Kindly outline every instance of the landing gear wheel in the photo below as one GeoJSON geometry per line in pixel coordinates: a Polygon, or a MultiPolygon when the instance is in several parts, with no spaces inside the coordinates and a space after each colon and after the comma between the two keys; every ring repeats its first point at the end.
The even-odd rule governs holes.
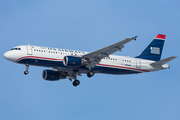
{"type": "Polygon", "coordinates": [[[74,86],[76,87],[77,86],[81,83],[80,82],[79,80],[74,80],[73,85],[74,86]]]}
{"type": "Polygon", "coordinates": [[[24,64],[26,65],[26,71],[24,71],[24,73],[26,76],[29,72],[28,70],[29,68],[29,64],[28,63],[24,64]]]}
{"type": "Polygon", "coordinates": [[[93,71],[89,71],[87,74],[87,75],[89,78],[93,76],[94,76],[94,72],[93,71]]]}
{"type": "Polygon", "coordinates": [[[30,72],[26,70],[27,71],[24,71],[25,76],[26,75],[30,72]]]}

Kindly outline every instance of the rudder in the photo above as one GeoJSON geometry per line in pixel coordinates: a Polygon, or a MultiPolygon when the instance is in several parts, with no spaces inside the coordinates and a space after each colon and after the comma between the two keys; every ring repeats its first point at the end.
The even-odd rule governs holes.
{"type": "Polygon", "coordinates": [[[159,61],[161,58],[162,53],[165,39],[166,37],[166,35],[160,34],[158,34],[152,41],[144,50],[140,55],[135,58],[139,58],[144,59],[155,61],[159,61]]]}

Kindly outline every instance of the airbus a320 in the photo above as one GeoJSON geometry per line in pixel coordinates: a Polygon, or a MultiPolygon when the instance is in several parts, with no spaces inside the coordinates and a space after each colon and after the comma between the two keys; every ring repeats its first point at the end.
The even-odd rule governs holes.
{"type": "Polygon", "coordinates": [[[73,50],[63,49],[57,48],[45,47],[30,45],[25,45],[17,46],[8,51],[4,53],[4,57],[8,60],[17,63],[22,64],[26,66],[26,70],[24,72],[25,76],[29,73],[28,69],[30,65],[48,67],[52,69],[43,70],[42,75],[44,80],[52,81],[56,81],[60,79],[66,79],[73,80],[73,86],[78,86],[81,82],[76,78],[86,73],[88,77],[92,77],[94,74],[98,73],[116,75],[131,74],[135,74],[148,72],[157,71],[170,68],[170,67],[167,63],[177,57],[174,56],[161,60],[162,50],[163,52],[163,47],[166,36],[162,34],[158,34],[144,50],[141,54],[135,57],[126,57],[124,56],[110,55],[118,51],[121,51],[125,44],[133,40],[136,40],[136,36],[131,38],[127,38],[114,44],[108,46],[98,50],[92,52],[88,52],[73,50]]]}

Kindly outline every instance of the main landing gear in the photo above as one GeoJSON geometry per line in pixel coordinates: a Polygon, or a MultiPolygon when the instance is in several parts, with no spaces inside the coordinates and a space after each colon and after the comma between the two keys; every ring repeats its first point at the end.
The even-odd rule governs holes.
{"type": "Polygon", "coordinates": [[[26,76],[29,72],[28,70],[29,68],[29,64],[26,64],[26,71],[24,71],[24,73],[26,76]]]}
{"type": "MultiPolygon", "coordinates": [[[[75,87],[79,85],[80,83],[80,81],[76,79],[76,76],[75,79],[73,82],[73,86],[75,86],[75,87]]],[[[92,77],[94,74],[94,72],[93,71],[89,71],[87,74],[88,77],[92,77]]],[[[71,78],[70,81],[72,81],[71,78]]]]}
{"type": "Polygon", "coordinates": [[[69,79],[71,82],[73,78],[74,80],[72,83],[74,87],[78,86],[80,83],[80,82],[81,81],[77,80],[77,73],[74,72],[69,75],[69,79]]]}
{"type": "MultiPolygon", "coordinates": [[[[76,79],[75,79],[72,84],[74,85],[72,86],[76,86],[75,87],[79,85],[80,83],[80,81],[76,79]]],[[[70,79],[68,80],[72,81],[72,79],[70,79]]]]}
{"type": "Polygon", "coordinates": [[[89,78],[93,76],[94,76],[94,72],[93,71],[89,71],[87,74],[87,75],[89,78]]]}
{"type": "Polygon", "coordinates": [[[74,86],[76,87],[77,86],[81,83],[80,82],[79,80],[74,80],[73,85],[74,86]]]}

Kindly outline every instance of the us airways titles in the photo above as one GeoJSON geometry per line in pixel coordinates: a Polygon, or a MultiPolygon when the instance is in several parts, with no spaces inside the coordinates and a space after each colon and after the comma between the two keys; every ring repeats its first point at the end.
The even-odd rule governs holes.
{"type": "Polygon", "coordinates": [[[62,49],[52,48],[48,47],[48,50],[55,51],[67,52],[76,53],[83,54],[87,54],[85,52],[81,51],[72,50],[62,49]]]}

